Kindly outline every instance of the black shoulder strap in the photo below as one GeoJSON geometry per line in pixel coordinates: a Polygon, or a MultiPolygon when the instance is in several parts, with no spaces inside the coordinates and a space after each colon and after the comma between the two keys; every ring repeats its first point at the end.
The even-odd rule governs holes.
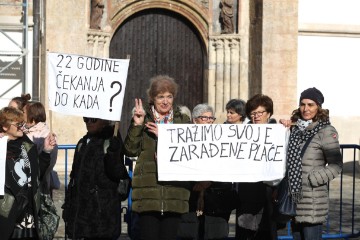
{"type": "Polygon", "coordinates": [[[300,158],[302,158],[308,146],[315,135],[316,134],[312,135],[312,136],[308,138],[303,147],[300,154],[300,158]]]}

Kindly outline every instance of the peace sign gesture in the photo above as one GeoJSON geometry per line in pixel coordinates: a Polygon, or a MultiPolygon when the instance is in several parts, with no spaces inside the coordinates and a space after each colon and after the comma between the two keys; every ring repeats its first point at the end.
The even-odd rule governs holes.
{"type": "Polygon", "coordinates": [[[133,115],[134,124],[135,126],[142,125],[143,125],[144,121],[145,113],[142,103],[142,100],[136,98],[135,101],[135,107],[133,115]]]}

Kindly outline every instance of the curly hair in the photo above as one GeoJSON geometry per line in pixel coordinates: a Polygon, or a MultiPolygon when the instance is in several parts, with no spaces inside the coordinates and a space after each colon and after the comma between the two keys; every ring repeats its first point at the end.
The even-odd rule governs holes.
{"type": "Polygon", "coordinates": [[[5,107],[0,110],[0,132],[5,132],[4,127],[9,128],[11,124],[11,122],[15,121],[16,122],[24,122],[23,113],[22,111],[13,107],[5,107]]]}
{"type": "MultiPolygon", "coordinates": [[[[329,119],[329,111],[328,109],[324,109],[320,106],[318,104],[318,111],[314,118],[313,117],[313,121],[317,121],[320,120],[324,121],[328,119],[329,119]]],[[[300,108],[296,108],[292,113],[292,114],[291,118],[290,118],[292,122],[297,122],[297,120],[302,118],[301,115],[300,108]]]]}
{"type": "Polygon", "coordinates": [[[159,93],[170,92],[173,96],[175,98],[177,94],[178,89],[178,85],[173,78],[172,78],[167,75],[158,75],[150,79],[150,86],[147,90],[148,99],[151,104],[154,103],[155,98],[159,93]]]}

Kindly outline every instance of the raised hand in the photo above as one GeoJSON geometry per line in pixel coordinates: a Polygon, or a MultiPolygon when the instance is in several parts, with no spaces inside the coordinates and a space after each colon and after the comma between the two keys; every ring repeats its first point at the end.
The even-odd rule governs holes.
{"type": "Polygon", "coordinates": [[[140,99],[135,99],[135,107],[133,116],[134,124],[135,126],[142,125],[144,122],[145,112],[142,105],[142,100],[140,99]]]}
{"type": "Polygon", "coordinates": [[[53,150],[57,143],[56,136],[54,133],[49,133],[49,135],[45,138],[44,143],[44,148],[43,150],[48,153],[49,153],[53,150]]]}

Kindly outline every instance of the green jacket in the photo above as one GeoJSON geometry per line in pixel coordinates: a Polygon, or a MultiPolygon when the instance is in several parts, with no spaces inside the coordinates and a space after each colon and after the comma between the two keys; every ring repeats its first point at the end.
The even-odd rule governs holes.
{"type": "MultiPolygon", "coordinates": [[[[132,180],[132,202],[132,210],[136,212],[146,212],[151,211],[181,213],[187,213],[189,208],[188,202],[190,194],[190,182],[180,182],[176,181],[172,182],[161,182],[157,180],[157,164],[155,159],[155,155],[157,147],[157,138],[154,134],[147,131],[145,127],[145,123],[150,122],[154,122],[153,116],[148,105],[143,107],[146,112],[144,123],[142,126],[134,126],[133,122],[131,122],[125,141],[125,151],[127,156],[132,157],[138,157],[132,180]]],[[[178,108],[174,106],[174,110],[173,123],[190,123],[190,119],[187,115],[181,114],[178,108]]]]}

